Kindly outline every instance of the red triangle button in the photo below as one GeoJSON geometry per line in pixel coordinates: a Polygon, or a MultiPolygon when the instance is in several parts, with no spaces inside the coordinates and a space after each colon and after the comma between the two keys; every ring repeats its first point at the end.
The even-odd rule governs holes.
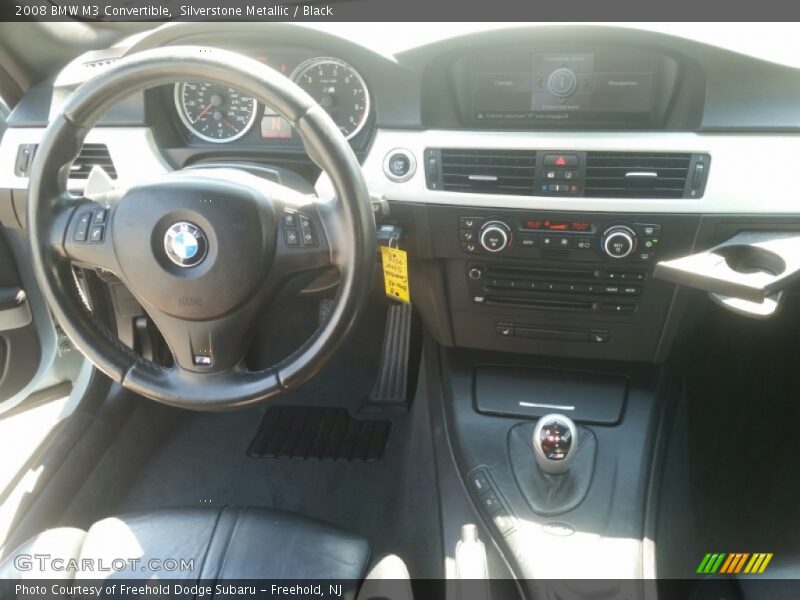
{"type": "Polygon", "coordinates": [[[561,156],[558,156],[555,162],[555,165],[560,166],[566,166],[566,161],[564,157],[564,156],[559,155],[561,156]]]}

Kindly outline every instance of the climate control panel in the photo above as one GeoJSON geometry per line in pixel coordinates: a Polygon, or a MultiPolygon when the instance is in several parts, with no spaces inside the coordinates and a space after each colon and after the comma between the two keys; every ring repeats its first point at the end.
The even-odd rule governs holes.
{"type": "Polygon", "coordinates": [[[595,261],[602,260],[647,263],[653,260],[661,243],[661,225],[656,223],[602,222],[535,217],[483,217],[466,215],[458,218],[458,231],[462,252],[469,255],[507,255],[511,257],[576,261],[595,261]]]}

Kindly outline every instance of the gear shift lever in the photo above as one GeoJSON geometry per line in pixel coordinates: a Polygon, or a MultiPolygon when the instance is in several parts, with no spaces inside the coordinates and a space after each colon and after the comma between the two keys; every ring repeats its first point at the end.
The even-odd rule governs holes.
{"type": "Polygon", "coordinates": [[[579,443],[579,438],[576,426],[572,420],[564,415],[553,413],[541,417],[535,427],[532,438],[532,444],[537,463],[542,472],[551,475],[560,475],[567,471],[578,449],[579,443]]]}

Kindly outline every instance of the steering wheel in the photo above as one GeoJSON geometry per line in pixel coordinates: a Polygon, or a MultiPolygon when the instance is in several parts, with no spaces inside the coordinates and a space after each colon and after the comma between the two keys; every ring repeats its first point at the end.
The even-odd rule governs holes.
{"type": "Polygon", "coordinates": [[[220,410],[246,406],[294,389],[315,374],[333,354],[365,305],[372,281],[376,249],[375,226],[368,191],[355,155],[327,113],[305,92],[286,77],[255,60],[227,51],[195,47],[168,47],[136,53],[77,88],[44,133],[31,172],[27,217],[35,274],[58,323],[80,351],[100,370],[132,392],[175,406],[203,410],[220,410]],[[330,177],[335,197],[323,201],[237,169],[184,169],[119,190],[102,199],[75,196],[67,191],[69,168],[79,152],[87,132],[110,107],[133,92],[185,80],[207,80],[235,88],[278,111],[299,134],[310,158],[330,177]],[[295,352],[270,368],[255,372],[244,367],[244,357],[252,338],[253,322],[289,277],[333,266],[339,268],[340,281],[335,304],[326,322],[295,352]],[[111,271],[124,283],[160,330],[174,357],[173,367],[159,366],[129,349],[87,309],[77,292],[72,263],[111,271]]]}

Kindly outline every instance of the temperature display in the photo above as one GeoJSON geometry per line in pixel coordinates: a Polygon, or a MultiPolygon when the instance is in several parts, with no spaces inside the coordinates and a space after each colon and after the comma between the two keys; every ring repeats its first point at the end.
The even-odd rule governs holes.
{"type": "Polygon", "coordinates": [[[560,231],[565,231],[588,232],[592,230],[592,226],[590,222],[570,221],[533,220],[523,220],[523,225],[524,229],[533,230],[560,231]]]}

